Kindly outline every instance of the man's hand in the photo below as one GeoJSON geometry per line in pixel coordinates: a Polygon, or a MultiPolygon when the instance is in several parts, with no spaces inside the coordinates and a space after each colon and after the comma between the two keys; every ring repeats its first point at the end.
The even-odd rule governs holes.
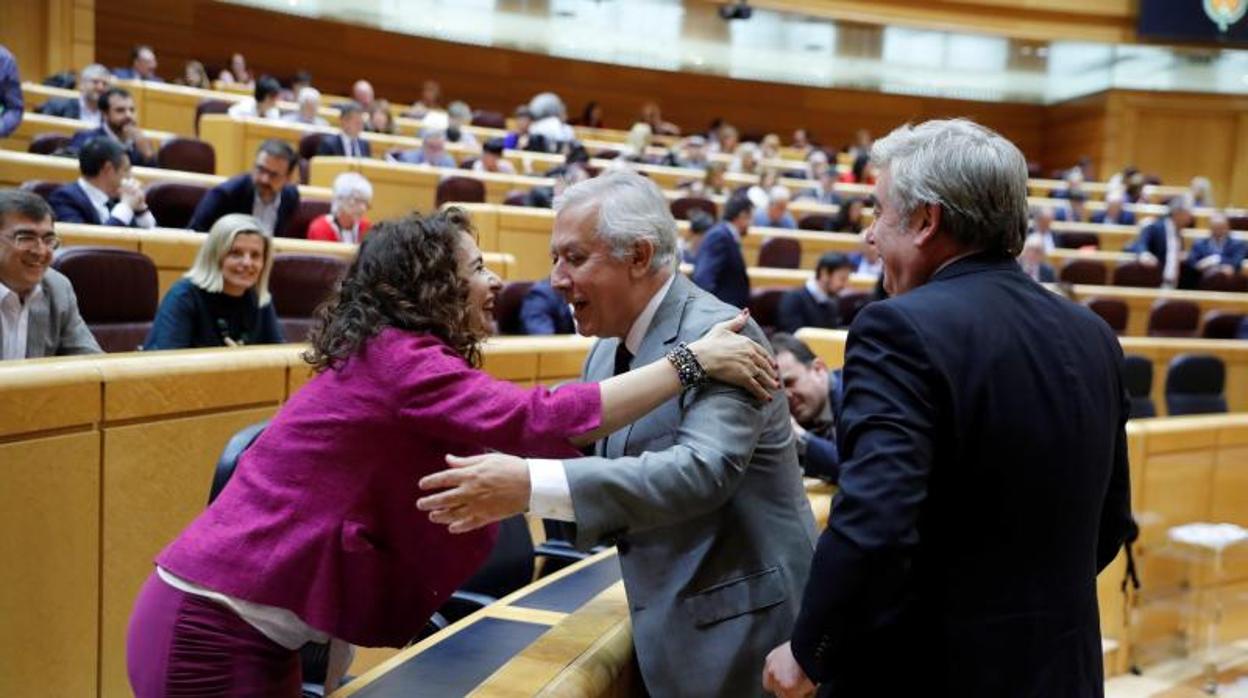
{"type": "Polygon", "coordinates": [[[772,650],[767,657],[763,674],[763,686],[765,690],[781,698],[802,698],[813,695],[816,687],[805,674],[793,656],[790,643],[786,642],[772,650]]]}
{"type": "Polygon", "coordinates": [[[1159,261],[1157,257],[1149,252],[1145,251],[1140,253],[1138,261],[1142,264],[1150,267],[1157,266],[1159,261]]]}
{"type": "Polygon", "coordinates": [[[121,183],[120,197],[133,211],[138,212],[146,211],[147,207],[145,200],[145,193],[138,181],[132,178],[127,178],[121,183]]]}
{"type": "Polygon", "coordinates": [[[528,465],[525,460],[514,456],[494,453],[464,458],[447,454],[446,459],[450,469],[426,476],[419,481],[421,490],[446,490],[418,499],[417,506],[420,510],[429,512],[431,522],[448,525],[450,533],[462,533],[474,530],[525,511],[528,507],[531,489],[528,465]]]}

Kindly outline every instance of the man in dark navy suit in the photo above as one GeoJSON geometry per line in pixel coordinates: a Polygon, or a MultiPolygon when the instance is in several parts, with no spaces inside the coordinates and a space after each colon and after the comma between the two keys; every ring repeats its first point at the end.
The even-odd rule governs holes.
{"type": "Polygon", "coordinates": [[[103,115],[99,107],[100,98],[109,87],[112,77],[107,68],[100,64],[90,64],[79,73],[79,97],[75,98],[68,97],[48,100],[38,110],[39,114],[79,120],[97,128],[103,124],[103,115]]]}
{"type": "Polygon", "coordinates": [[[121,67],[114,69],[113,73],[118,79],[137,80],[155,82],[165,82],[155,73],[158,63],[155,54],[151,47],[146,45],[137,45],[132,48],[130,56],[131,62],[129,67],[121,67]]]}
{"type": "Polygon", "coordinates": [[[280,236],[284,234],[297,213],[300,198],[297,186],[287,183],[297,162],[297,155],[288,143],[276,139],[263,141],[258,151],[252,171],[231,178],[213,188],[201,199],[188,225],[191,230],[207,232],[220,217],[229,213],[242,213],[255,216],[270,234],[280,236]]]}
{"type": "Polygon", "coordinates": [[[522,333],[528,335],[576,334],[576,330],[570,307],[566,300],[554,290],[548,278],[535,283],[526,294],[522,302],[519,319],[522,333]]]}
{"type": "Polygon", "coordinates": [[[1194,220],[1189,203],[1182,197],[1175,197],[1168,202],[1168,213],[1141,228],[1139,236],[1136,241],[1127,246],[1126,251],[1138,253],[1140,262],[1150,266],[1160,266],[1162,271],[1162,286],[1168,288],[1194,286],[1190,268],[1186,268],[1182,265],[1184,242],[1182,235],[1182,230],[1192,225],[1194,220]]]}
{"type": "Polygon", "coordinates": [[[745,195],[735,195],[726,203],[723,219],[706,233],[700,243],[695,257],[692,278],[695,284],[729,305],[739,308],[748,307],[750,298],[750,286],[744,258],[741,249],[741,238],[746,235],[753,216],[753,205],[745,195]]]}
{"type": "Polygon", "coordinates": [[[770,338],[792,420],[799,464],[807,476],[821,478],[835,484],[839,477],[840,461],[835,432],[842,394],[843,382],[840,370],[829,370],[825,363],[802,341],[790,334],[778,332],[770,338]]]}
{"type": "Polygon", "coordinates": [[[139,183],[130,177],[130,164],[128,155],[119,142],[105,136],[98,136],[85,144],[78,153],[81,176],[76,182],[63,185],[52,192],[49,198],[57,222],[144,228],[154,228],[156,222],[145,201],[145,192],[139,183]]]}
{"type": "Polygon", "coordinates": [[[1091,223],[1104,224],[1135,225],[1136,219],[1134,212],[1124,209],[1125,197],[1121,191],[1112,191],[1106,195],[1106,210],[1094,212],[1091,217],[1091,223]]]}
{"type": "Polygon", "coordinates": [[[110,137],[122,144],[126,149],[132,166],[153,166],[156,162],[156,148],[143,134],[137,120],[135,102],[131,94],[123,88],[113,87],[106,90],[99,98],[98,106],[101,116],[101,122],[98,128],[77,132],[70,142],[69,149],[76,153],[91,139],[102,136],[110,137]]]}
{"type": "Polygon", "coordinates": [[[996,133],[963,119],[903,126],[872,145],[871,158],[877,166],[875,221],[865,235],[881,251],[889,299],[865,306],[851,326],[845,353],[843,398],[837,432],[842,459],[838,491],[818,546],[792,640],[772,651],[762,678],[767,689],[783,697],[819,693],[828,696],[1101,697],[1104,687],[1095,577],[1133,536],[1125,430],[1128,402],[1121,375],[1122,351],[1114,334],[1096,314],[1033,283],[1014,261],[1027,231],[1027,166],[1019,149],[996,133]]]}
{"type": "Polygon", "coordinates": [[[361,137],[364,127],[364,112],[362,107],[354,102],[348,102],[340,108],[340,134],[323,136],[317,150],[318,155],[357,157],[371,157],[371,145],[361,137]]]}
{"type": "Polygon", "coordinates": [[[821,256],[817,263],[814,277],[807,280],[804,286],[789,290],[781,298],[777,310],[776,329],[782,332],[792,333],[803,327],[835,329],[842,323],[839,313],[839,295],[847,284],[854,266],[844,254],[829,252],[821,256]]]}
{"type": "Polygon", "coordinates": [[[1248,254],[1248,244],[1231,236],[1229,222],[1222,212],[1213,212],[1209,217],[1210,237],[1197,241],[1192,247],[1187,259],[1187,264],[1199,275],[1215,270],[1233,274],[1241,274],[1241,267],[1248,254]]]}

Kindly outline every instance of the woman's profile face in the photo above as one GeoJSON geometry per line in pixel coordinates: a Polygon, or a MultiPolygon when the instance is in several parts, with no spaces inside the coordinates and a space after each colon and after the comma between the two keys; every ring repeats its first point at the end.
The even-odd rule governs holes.
{"type": "Polygon", "coordinates": [[[482,254],[473,238],[467,233],[461,233],[460,242],[456,254],[459,267],[459,276],[469,286],[468,298],[469,316],[473,331],[480,336],[490,335],[493,327],[493,311],[497,296],[502,287],[502,283],[498,276],[485,266],[482,254]]]}

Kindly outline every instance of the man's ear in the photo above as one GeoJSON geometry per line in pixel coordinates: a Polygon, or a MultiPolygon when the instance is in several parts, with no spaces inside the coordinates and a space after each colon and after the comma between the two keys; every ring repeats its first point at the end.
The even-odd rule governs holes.
{"type": "Polygon", "coordinates": [[[911,215],[910,225],[914,231],[914,244],[918,247],[923,247],[932,241],[939,230],[942,213],[942,208],[938,203],[922,203],[911,215]]]}
{"type": "Polygon", "coordinates": [[[655,252],[655,248],[651,240],[645,239],[639,239],[634,243],[633,250],[633,256],[629,263],[630,269],[630,275],[634,278],[641,278],[648,275],[655,252]]]}

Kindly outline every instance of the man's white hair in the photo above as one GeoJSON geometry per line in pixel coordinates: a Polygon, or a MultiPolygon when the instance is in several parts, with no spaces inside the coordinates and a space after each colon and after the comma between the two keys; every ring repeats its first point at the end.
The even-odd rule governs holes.
{"type": "Polygon", "coordinates": [[[336,212],[341,202],[353,197],[363,198],[371,202],[373,195],[373,189],[369,180],[359,173],[350,171],[341,173],[334,179],[332,187],[332,197],[331,206],[332,212],[336,212]]]}
{"type": "Polygon", "coordinates": [[[636,242],[647,239],[655,249],[650,268],[651,273],[674,268],[676,260],[677,224],[670,211],[668,203],[661,190],[648,178],[630,170],[612,170],[567,188],[555,201],[555,212],[594,206],[597,214],[595,232],[609,244],[616,259],[631,259],[636,242]]]}

